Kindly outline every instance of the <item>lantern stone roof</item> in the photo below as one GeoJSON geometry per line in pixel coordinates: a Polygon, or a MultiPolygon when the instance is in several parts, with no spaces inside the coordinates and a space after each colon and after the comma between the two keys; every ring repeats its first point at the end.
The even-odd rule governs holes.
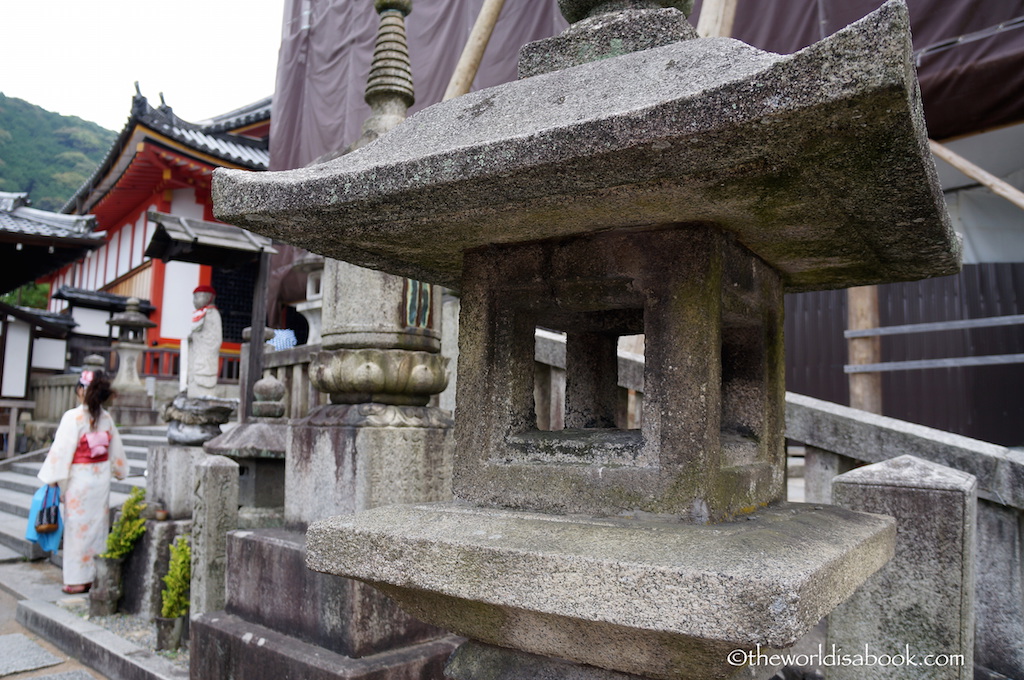
{"type": "Polygon", "coordinates": [[[778,270],[788,291],[838,288],[956,273],[960,266],[960,243],[951,226],[930,153],[912,64],[906,8],[891,1],[876,13],[793,55],[770,54],[728,38],[689,40],[530,77],[449,100],[419,112],[376,142],[335,160],[291,171],[259,173],[220,169],[213,174],[214,215],[223,220],[330,257],[451,287],[459,287],[463,252],[500,244],[567,238],[609,229],[676,229],[712,223],[778,270]]]}
{"type": "MultiPolygon", "coordinates": [[[[207,182],[212,168],[225,165],[253,170],[265,170],[269,163],[269,135],[270,97],[201,123],[188,122],[177,116],[171,107],[163,103],[154,108],[144,96],[138,93],[133,97],[130,115],[117,139],[94,173],[63,206],[62,213],[96,213],[96,208],[126,174],[143,172],[152,165],[160,174],[166,166],[179,166],[186,172],[204,174],[207,182]],[[152,154],[137,154],[142,142],[151,142],[154,147],[160,149],[152,154]]],[[[128,196],[128,203],[135,206],[137,198],[128,196]]],[[[101,228],[107,226],[101,214],[101,228]]],[[[201,183],[203,177],[195,177],[201,183]]]]}
{"type": "MultiPolygon", "coordinates": [[[[76,306],[114,312],[122,312],[126,310],[129,297],[107,292],[90,290],[68,286],[61,286],[52,297],[56,299],[64,300],[76,306]]],[[[145,314],[149,314],[156,310],[149,300],[141,299],[139,303],[139,311],[145,314]]]]}

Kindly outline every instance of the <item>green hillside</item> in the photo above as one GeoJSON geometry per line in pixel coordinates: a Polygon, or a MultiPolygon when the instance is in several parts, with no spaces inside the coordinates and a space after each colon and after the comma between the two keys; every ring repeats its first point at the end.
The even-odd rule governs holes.
{"type": "Polygon", "coordinates": [[[57,212],[92,173],[109,150],[117,135],[97,125],[74,116],[64,116],[46,110],[17,98],[12,98],[0,93],[0,191],[29,193],[33,207],[57,212]]]}

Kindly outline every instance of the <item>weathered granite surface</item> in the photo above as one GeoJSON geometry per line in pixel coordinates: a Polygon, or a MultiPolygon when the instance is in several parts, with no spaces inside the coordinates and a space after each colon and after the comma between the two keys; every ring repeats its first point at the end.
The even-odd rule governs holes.
{"type": "Polygon", "coordinates": [[[546,512],[606,515],[635,509],[673,515],[689,521],[720,521],[784,499],[782,289],[778,274],[724,233],[705,226],[687,231],[606,232],[544,244],[507,245],[465,254],[460,332],[459,381],[454,498],[484,505],[546,512]],[[565,429],[557,431],[538,431],[534,394],[537,327],[566,331],[565,429]],[[619,430],[614,427],[619,392],[617,337],[646,332],[644,416],[639,430],[619,430]]]}
{"type": "Polygon", "coordinates": [[[909,652],[918,656],[916,668],[879,664],[861,666],[837,665],[827,670],[830,680],[879,680],[896,677],[960,680],[974,679],[974,560],[977,481],[972,475],[910,456],[901,457],[862,467],[835,477],[832,496],[839,507],[894,516],[898,527],[895,556],[830,615],[828,642],[848,654],[857,654],[867,646],[875,655],[894,655],[909,652]],[[941,655],[962,655],[963,663],[935,663],[941,655]],[[930,666],[925,656],[933,654],[930,666]]]}
{"type": "Polygon", "coordinates": [[[262,529],[257,531],[235,531],[226,535],[228,557],[232,575],[227,584],[226,612],[247,621],[255,622],[299,640],[350,657],[366,657],[392,648],[442,637],[444,633],[407,615],[390,599],[364,583],[310,571],[304,567],[306,539],[304,533],[278,529],[262,529]]]}
{"type": "Polygon", "coordinates": [[[194,481],[194,467],[207,455],[200,446],[154,446],[149,448],[147,455],[147,469],[146,502],[161,506],[168,511],[170,519],[179,520],[191,520],[193,509],[194,481]]]}
{"type": "Polygon", "coordinates": [[[894,0],[864,19],[795,54],[776,56],[726,38],[691,40],[590,63],[472,93],[425,109],[370,145],[326,164],[285,172],[258,173],[218,169],[213,178],[216,217],[337,259],[458,288],[463,251],[495,244],[539,240],[613,228],[684,228],[692,223],[711,223],[736,235],[739,242],[779,270],[788,290],[812,290],[951,274],[959,269],[960,246],[951,228],[929,150],[913,66],[906,7],[894,0]]]}
{"type": "MultiPolygon", "coordinates": [[[[559,35],[526,44],[521,48],[518,63],[519,79],[576,66],[588,62],[661,46],[698,37],[696,31],[686,18],[686,14],[672,7],[661,9],[637,9],[601,14],[575,23],[559,35]]],[[[690,0],[682,3],[652,3],[648,4],[691,4],[690,0]]],[[[566,3],[562,3],[564,14],[566,3]]]]}
{"type": "Polygon", "coordinates": [[[896,528],[890,518],[822,506],[783,505],[735,522],[701,527],[649,516],[591,518],[481,509],[458,504],[386,506],[355,515],[332,517],[312,524],[307,534],[307,566],[318,571],[348,575],[374,584],[419,619],[484,642],[655,678],[725,677],[727,653],[738,648],[790,646],[892,556],[896,528]]]}
{"type": "Polygon", "coordinates": [[[310,522],[339,513],[348,514],[391,503],[440,501],[451,499],[450,483],[454,444],[451,435],[451,418],[435,408],[371,404],[325,405],[313,410],[307,418],[294,421],[289,429],[285,467],[284,522],[291,527],[304,527],[310,522]]]}
{"type": "Polygon", "coordinates": [[[195,495],[191,543],[191,556],[190,615],[223,609],[226,597],[225,589],[227,562],[227,532],[235,530],[238,526],[239,502],[239,465],[225,456],[204,456],[195,466],[193,471],[195,495]]]}

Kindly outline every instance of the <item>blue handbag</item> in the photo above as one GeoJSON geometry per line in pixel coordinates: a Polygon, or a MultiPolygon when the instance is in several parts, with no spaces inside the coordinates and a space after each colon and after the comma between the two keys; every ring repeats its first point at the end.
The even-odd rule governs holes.
{"type": "Polygon", "coordinates": [[[60,546],[63,529],[63,522],[59,510],[59,489],[45,484],[34,493],[25,534],[26,539],[36,543],[45,551],[52,552],[57,552],[60,546]],[[45,515],[49,513],[56,514],[57,530],[42,533],[36,528],[41,514],[45,515]],[[43,510],[46,508],[53,508],[53,510],[43,510]]]}

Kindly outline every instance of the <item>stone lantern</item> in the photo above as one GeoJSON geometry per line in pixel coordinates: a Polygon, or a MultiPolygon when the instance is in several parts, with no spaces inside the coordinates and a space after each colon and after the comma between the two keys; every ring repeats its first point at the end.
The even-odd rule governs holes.
{"type": "Polygon", "coordinates": [[[306,299],[296,304],[295,308],[307,321],[309,328],[309,332],[306,345],[316,345],[322,343],[322,316],[323,300],[322,281],[325,265],[323,257],[311,253],[297,260],[293,267],[296,271],[306,274],[306,299]]]}
{"type": "Polygon", "coordinates": [[[140,300],[131,296],[126,302],[125,310],[116,314],[106,322],[117,329],[118,339],[115,345],[119,362],[118,372],[112,384],[113,389],[120,395],[119,403],[124,404],[124,398],[133,395],[145,394],[145,387],[139,376],[138,361],[145,348],[145,330],[157,326],[140,312],[140,300]]]}
{"type": "Polygon", "coordinates": [[[215,172],[214,201],[218,218],[331,257],[462,290],[453,502],[383,507],[313,523],[308,532],[307,563],[313,570],[365,580],[393,598],[416,617],[469,638],[446,667],[450,678],[547,677],[760,678],[777,669],[731,665],[729,652],[788,648],[891,558],[896,535],[892,519],[828,506],[785,503],[783,293],[946,275],[959,269],[959,252],[929,151],[912,62],[907,7],[897,0],[796,55],[775,55],[726,38],[698,39],[681,12],[690,2],[563,0],[563,11],[573,23],[563,34],[522,48],[519,80],[426,108],[373,144],[333,162],[283,173],[215,172]],[[533,403],[534,332],[538,326],[566,332],[565,430],[540,431],[533,403]],[[644,415],[639,430],[615,428],[616,339],[641,332],[646,336],[644,415]]]}

